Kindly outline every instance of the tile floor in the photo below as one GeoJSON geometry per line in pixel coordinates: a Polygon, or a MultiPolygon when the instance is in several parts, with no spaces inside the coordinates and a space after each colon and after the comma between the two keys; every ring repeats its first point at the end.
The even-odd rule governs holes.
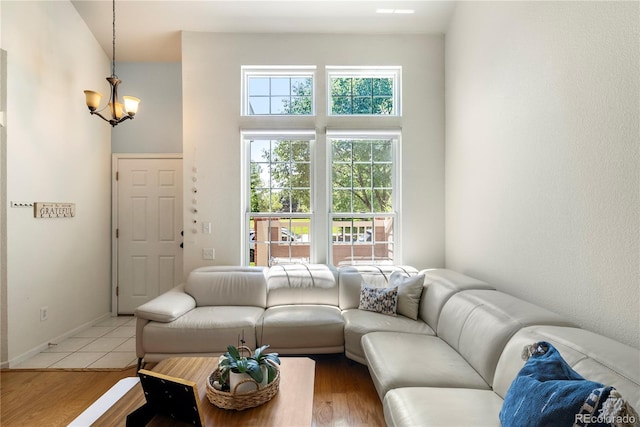
{"type": "Polygon", "coordinates": [[[109,318],[54,345],[50,345],[48,349],[10,368],[21,369],[58,368],[62,369],[85,368],[123,368],[137,364],[137,359],[135,353],[135,316],[118,316],[109,318]]]}

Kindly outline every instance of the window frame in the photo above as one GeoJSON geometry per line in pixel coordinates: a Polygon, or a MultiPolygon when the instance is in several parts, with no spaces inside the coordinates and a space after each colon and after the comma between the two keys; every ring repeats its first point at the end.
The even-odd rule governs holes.
{"type": "MultiPolygon", "coordinates": [[[[400,129],[380,131],[368,130],[339,130],[327,129],[326,136],[326,156],[327,160],[326,183],[326,202],[328,216],[327,232],[328,263],[333,263],[334,253],[334,244],[332,232],[334,221],[339,218],[372,218],[389,217],[393,219],[393,259],[390,263],[400,263],[402,259],[400,240],[401,232],[401,168],[401,149],[402,133],[400,129]],[[391,170],[392,206],[391,212],[333,212],[333,140],[357,140],[372,140],[389,139],[393,141],[391,150],[392,158],[391,170]]],[[[376,263],[373,259],[366,262],[370,265],[387,264],[383,262],[376,263]]]]}
{"type": "Polygon", "coordinates": [[[283,217],[290,218],[309,218],[309,226],[311,231],[309,237],[309,263],[315,259],[316,251],[313,243],[316,238],[316,217],[314,209],[315,193],[315,176],[316,142],[317,136],[315,130],[241,130],[241,145],[243,150],[242,161],[242,185],[244,209],[244,214],[242,232],[242,265],[250,265],[250,222],[252,217],[259,218],[283,217]],[[293,139],[309,141],[309,170],[310,202],[309,212],[251,212],[251,139],[289,140],[293,139]]]}
{"type": "Polygon", "coordinates": [[[326,113],[328,117],[402,117],[402,103],[401,88],[402,66],[361,66],[357,67],[337,66],[327,66],[325,70],[326,74],[326,113]],[[333,99],[331,88],[331,82],[334,77],[367,78],[393,78],[393,112],[390,114],[337,114],[332,113],[333,99]]]}
{"type": "MultiPolygon", "coordinates": [[[[246,117],[316,117],[316,66],[241,66],[241,116],[246,117]],[[251,77],[259,77],[270,78],[275,77],[302,78],[311,77],[312,81],[311,90],[311,114],[250,114],[249,89],[249,81],[251,77]]],[[[271,94],[268,98],[271,99],[271,94]]]]}

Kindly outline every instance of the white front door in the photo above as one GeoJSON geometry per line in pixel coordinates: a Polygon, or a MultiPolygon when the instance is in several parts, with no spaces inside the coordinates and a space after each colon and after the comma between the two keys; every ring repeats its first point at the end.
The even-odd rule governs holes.
{"type": "Polygon", "coordinates": [[[117,221],[116,228],[117,260],[116,277],[117,313],[122,314],[132,314],[135,308],[180,283],[183,277],[182,232],[182,158],[117,158],[117,221]]]}

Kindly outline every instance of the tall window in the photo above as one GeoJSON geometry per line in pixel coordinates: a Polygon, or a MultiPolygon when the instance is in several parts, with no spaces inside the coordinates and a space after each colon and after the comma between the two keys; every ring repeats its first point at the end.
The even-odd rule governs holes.
{"type": "Polygon", "coordinates": [[[399,67],[385,67],[373,69],[367,68],[352,68],[330,67],[328,71],[329,115],[383,115],[400,116],[400,71],[399,67]]]}
{"type": "Polygon", "coordinates": [[[246,256],[251,265],[266,266],[282,263],[308,263],[310,258],[312,215],[311,179],[312,173],[312,145],[313,133],[287,134],[267,134],[243,133],[243,139],[249,152],[249,199],[250,210],[247,214],[249,237],[246,256]]]}
{"type": "Polygon", "coordinates": [[[394,263],[394,235],[396,214],[394,196],[396,177],[395,161],[399,134],[363,135],[352,135],[328,134],[327,138],[331,154],[331,211],[332,261],[334,265],[365,263],[394,263]]]}
{"type": "Polygon", "coordinates": [[[266,115],[314,115],[314,67],[279,68],[269,67],[242,67],[243,81],[243,115],[249,116],[266,115]]]}
{"type": "Polygon", "coordinates": [[[316,97],[316,66],[242,66],[242,116],[243,166],[244,234],[242,246],[244,264],[262,266],[296,263],[325,262],[336,265],[353,264],[389,264],[402,262],[398,249],[399,209],[399,157],[400,131],[388,130],[393,126],[401,127],[401,66],[363,67],[326,66],[326,96],[316,97]],[[318,142],[322,155],[315,157],[316,129],[328,129],[325,136],[319,137],[318,142]],[[344,130],[355,119],[358,129],[344,130]],[[335,125],[343,130],[332,130],[335,125]]]}

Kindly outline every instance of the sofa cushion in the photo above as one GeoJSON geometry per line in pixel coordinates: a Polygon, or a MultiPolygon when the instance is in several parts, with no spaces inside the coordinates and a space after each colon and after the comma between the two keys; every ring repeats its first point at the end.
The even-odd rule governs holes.
{"type": "Polygon", "coordinates": [[[342,314],[345,322],[344,328],[345,348],[345,355],[349,358],[363,364],[367,364],[361,342],[362,337],[369,332],[381,331],[392,332],[402,332],[431,335],[435,335],[435,333],[427,324],[420,320],[412,320],[402,315],[396,316],[389,316],[357,309],[344,310],[342,314]]]}
{"type": "Polygon", "coordinates": [[[142,343],[145,353],[225,353],[228,344],[237,345],[239,338],[243,333],[248,347],[255,347],[255,326],[265,309],[257,307],[225,306],[218,307],[212,306],[195,308],[172,322],[167,323],[149,322],[143,328],[144,332],[142,343]]]}
{"type": "Polygon", "coordinates": [[[384,288],[378,288],[369,286],[364,283],[361,286],[360,300],[358,309],[368,311],[376,312],[382,314],[395,316],[398,302],[398,287],[384,288]]]}
{"type": "Polygon", "coordinates": [[[301,304],[322,304],[338,306],[339,301],[338,276],[337,270],[332,266],[317,264],[296,264],[292,265],[279,265],[273,266],[268,270],[267,277],[268,294],[267,299],[267,307],[272,307],[280,305],[301,304]]]}
{"type": "Polygon", "coordinates": [[[185,292],[194,298],[198,307],[207,306],[252,306],[265,308],[266,304],[267,290],[265,274],[266,269],[259,267],[212,266],[195,269],[189,275],[185,287],[185,292]]]}
{"type": "Polygon", "coordinates": [[[344,321],[340,311],[337,307],[321,305],[286,305],[267,308],[256,329],[258,342],[262,345],[266,344],[270,345],[270,351],[286,354],[307,353],[327,353],[342,352],[344,348],[344,321]]]}
{"type": "Polygon", "coordinates": [[[391,274],[389,281],[389,287],[398,287],[398,294],[397,313],[417,321],[420,302],[420,300],[423,290],[424,275],[407,276],[402,272],[396,271],[391,274]]]}
{"type": "Polygon", "coordinates": [[[419,316],[421,318],[435,330],[437,330],[438,321],[443,307],[450,298],[457,293],[465,290],[478,289],[495,289],[494,287],[485,282],[448,269],[428,269],[418,272],[425,275],[423,296],[420,303],[419,316]]]}
{"type": "Polygon", "coordinates": [[[491,385],[493,381],[496,366],[499,358],[508,340],[520,329],[526,326],[543,324],[565,326],[575,326],[574,323],[555,313],[502,292],[491,290],[469,290],[457,293],[450,298],[442,309],[441,316],[438,322],[437,335],[450,345],[491,385]]]}
{"type": "Polygon", "coordinates": [[[362,337],[362,344],[373,382],[381,399],[389,390],[405,387],[441,387],[485,389],[490,388],[480,375],[452,348],[444,341],[434,336],[392,332],[372,332],[362,337]]]}
{"type": "Polygon", "coordinates": [[[428,426],[451,427],[469,426],[480,427],[501,427],[498,416],[503,400],[490,390],[467,389],[461,388],[433,388],[411,387],[391,390],[385,395],[383,402],[384,417],[388,427],[428,426]]]}

